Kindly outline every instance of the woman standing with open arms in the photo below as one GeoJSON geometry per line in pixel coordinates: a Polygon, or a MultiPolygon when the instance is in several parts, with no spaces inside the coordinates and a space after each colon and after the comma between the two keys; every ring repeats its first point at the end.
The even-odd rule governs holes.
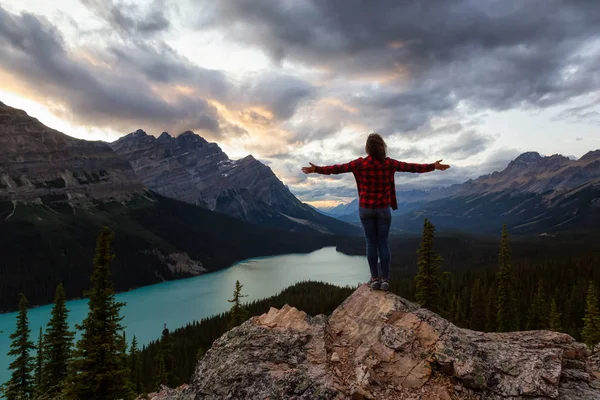
{"type": "Polygon", "coordinates": [[[359,197],[359,216],[364,229],[366,239],[367,255],[371,276],[369,286],[374,289],[389,290],[390,263],[391,255],[388,242],[391,220],[391,214],[390,207],[395,210],[397,206],[394,176],[395,172],[403,172],[422,173],[449,169],[449,165],[441,164],[442,160],[429,164],[418,164],[401,162],[386,156],[387,147],[382,137],[378,133],[373,133],[368,136],[365,149],[368,156],[364,158],[361,157],[348,163],[321,167],[310,163],[310,167],[303,167],[302,170],[305,174],[316,173],[328,175],[352,172],[356,180],[359,197]],[[381,265],[381,277],[378,271],[378,258],[381,265]]]}

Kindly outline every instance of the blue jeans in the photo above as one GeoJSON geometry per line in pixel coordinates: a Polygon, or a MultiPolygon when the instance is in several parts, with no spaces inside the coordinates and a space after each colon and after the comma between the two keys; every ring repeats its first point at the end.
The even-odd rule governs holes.
{"type": "Polygon", "coordinates": [[[372,278],[380,277],[385,280],[388,280],[390,275],[390,266],[391,254],[388,242],[388,238],[391,224],[391,212],[390,207],[373,209],[359,207],[359,213],[360,219],[364,229],[366,241],[367,257],[372,278]],[[378,272],[378,258],[381,262],[381,277],[378,272]]]}

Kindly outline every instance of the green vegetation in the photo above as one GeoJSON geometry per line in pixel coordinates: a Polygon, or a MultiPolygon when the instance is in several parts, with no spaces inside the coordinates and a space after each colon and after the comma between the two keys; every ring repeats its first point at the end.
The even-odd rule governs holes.
{"type": "Polygon", "coordinates": [[[44,342],[43,329],[40,327],[37,346],[36,347],[35,372],[35,376],[34,383],[36,389],[35,392],[35,397],[39,397],[41,393],[42,387],[43,365],[44,355],[44,342]]]}
{"type": "Polygon", "coordinates": [[[243,286],[238,280],[236,283],[232,299],[228,300],[228,302],[233,303],[231,308],[229,312],[229,325],[228,325],[230,329],[237,326],[241,324],[248,319],[247,311],[242,304],[241,299],[248,296],[241,294],[243,286]]]}
{"type": "Polygon", "coordinates": [[[544,292],[543,279],[539,279],[537,292],[531,304],[529,311],[529,315],[526,330],[534,330],[549,329],[549,311],[547,305],[547,297],[544,292]]]}
{"type": "Polygon", "coordinates": [[[160,347],[156,358],[157,370],[157,374],[154,387],[157,389],[163,384],[172,387],[176,385],[176,379],[174,371],[176,370],[176,360],[173,354],[172,343],[172,339],[169,331],[165,324],[160,341],[160,347]]]}
{"type": "Polygon", "coordinates": [[[133,385],[135,393],[144,393],[144,388],[142,384],[141,365],[141,360],[137,340],[136,336],[133,336],[129,354],[129,361],[128,359],[130,374],[130,380],[133,385]]]}
{"type": "Polygon", "coordinates": [[[20,293],[19,308],[17,319],[16,331],[9,336],[12,341],[8,355],[15,358],[10,364],[9,369],[12,371],[10,380],[4,386],[3,391],[7,399],[31,399],[34,393],[35,385],[33,373],[34,369],[34,361],[31,355],[31,351],[35,349],[34,343],[29,340],[30,332],[27,313],[28,299],[20,293]]]}
{"type": "Polygon", "coordinates": [[[435,230],[434,225],[425,218],[421,245],[418,251],[418,271],[415,277],[416,291],[416,299],[419,304],[435,312],[440,310],[442,275],[440,271],[440,266],[442,259],[439,254],[433,251],[435,230]]]}
{"type": "Polygon", "coordinates": [[[594,283],[590,281],[586,301],[585,317],[583,317],[584,325],[581,334],[584,343],[588,345],[591,349],[595,345],[600,342],[600,313],[598,309],[598,301],[596,289],[594,283]]]}
{"type": "Polygon", "coordinates": [[[123,365],[121,357],[125,344],[121,337],[123,329],[121,322],[120,309],[124,304],[116,301],[112,282],[110,278],[110,265],[115,256],[112,252],[111,245],[114,235],[108,228],[104,228],[98,238],[94,263],[94,269],[91,279],[91,290],[87,293],[89,297],[89,314],[82,324],[76,327],[82,331],[82,336],[77,344],[72,363],[67,390],[68,397],[74,399],[106,399],[131,398],[133,393],[128,393],[127,385],[129,375],[127,364],[123,365]]]}
{"type": "Polygon", "coordinates": [[[552,331],[559,332],[563,331],[561,319],[562,318],[562,314],[558,312],[558,309],[556,301],[556,295],[551,301],[549,317],[549,329],[552,331]]]}
{"type": "Polygon", "coordinates": [[[50,396],[53,396],[63,391],[68,373],[68,367],[71,360],[72,352],[73,333],[69,330],[69,326],[67,321],[68,313],[66,306],[66,299],[63,285],[59,284],[56,290],[55,298],[50,320],[46,329],[46,333],[44,338],[45,346],[45,350],[43,370],[40,392],[50,396]]]}
{"type": "Polygon", "coordinates": [[[515,331],[519,329],[518,316],[518,311],[516,302],[515,279],[512,267],[509,240],[506,225],[504,225],[502,232],[502,237],[500,245],[498,283],[497,303],[498,315],[498,331],[501,332],[515,331]]]}
{"type": "Polygon", "coordinates": [[[470,328],[474,330],[481,331],[485,330],[485,321],[486,317],[485,308],[485,294],[483,290],[483,286],[480,278],[476,279],[471,293],[470,300],[471,313],[470,318],[470,328]]]}

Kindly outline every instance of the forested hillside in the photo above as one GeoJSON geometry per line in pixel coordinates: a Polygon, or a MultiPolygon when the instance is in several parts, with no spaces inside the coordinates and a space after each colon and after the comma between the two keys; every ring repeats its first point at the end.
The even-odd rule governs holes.
{"type": "Polygon", "coordinates": [[[102,226],[106,225],[116,231],[114,246],[117,256],[113,263],[113,277],[117,291],[124,291],[145,285],[173,279],[187,277],[228,266],[237,261],[253,257],[298,252],[309,252],[327,245],[333,245],[337,239],[334,235],[282,232],[249,224],[235,218],[154,194],[149,197],[140,197],[124,204],[116,202],[98,202],[92,207],[72,208],[67,203],[50,206],[33,204],[19,204],[15,207],[10,203],[0,201],[0,311],[15,310],[19,293],[24,292],[33,306],[51,302],[57,284],[62,281],[68,298],[80,298],[88,285],[91,270],[95,239],[102,226]]]}

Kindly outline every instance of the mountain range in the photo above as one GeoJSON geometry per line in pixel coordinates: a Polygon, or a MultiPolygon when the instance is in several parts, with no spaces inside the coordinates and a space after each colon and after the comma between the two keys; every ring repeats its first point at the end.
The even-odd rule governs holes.
{"type": "MultiPolygon", "coordinates": [[[[520,234],[539,234],[570,230],[589,230],[600,225],[600,150],[589,152],[577,160],[559,155],[543,156],[536,152],[525,152],[509,163],[504,170],[485,175],[465,183],[431,191],[418,191],[398,192],[399,209],[395,211],[392,225],[396,232],[416,232],[421,231],[424,217],[430,219],[438,228],[485,233],[497,233],[505,222],[512,232],[520,234]]],[[[356,200],[346,205],[341,205],[334,209],[323,211],[343,221],[358,223],[356,200]]]]}
{"type": "Polygon", "coordinates": [[[159,194],[244,220],[251,223],[283,230],[340,234],[360,234],[359,230],[355,227],[323,215],[297,199],[269,168],[251,155],[239,160],[231,160],[216,143],[211,143],[189,130],[174,138],[164,131],[158,138],[147,134],[142,130],[138,130],[123,137],[111,144],[113,150],[129,161],[136,174],[145,186],[159,194]]]}
{"type": "MultiPolygon", "coordinates": [[[[115,233],[114,249],[117,256],[114,262],[113,275],[116,289],[121,291],[166,280],[192,276],[223,267],[246,258],[294,252],[307,252],[335,243],[337,237],[320,232],[351,232],[359,229],[311,211],[304,214],[286,209],[284,205],[294,203],[285,190],[256,161],[248,158],[237,163],[241,170],[257,171],[254,176],[249,172],[239,174],[239,188],[244,185],[243,179],[270,179],[265,185],[255,182],[256,190],[241,194],[239,189],[233,196],[253,196],[260,192],[265,203],[270,199],[293,216],[284,219],[291,222],[276,231],[272,220],[262,225],[221,213],[211,211],[209,195],[204,197],[201,207],[178,199],[177,193],[165,192],[175,198],[163,196],[147,187],[128,160],[118,154],[105,142],[75,139],[44,125],[24,112],[0,103],[0,243],[0,311],[14,309],[20,292],[25,293],[33,305],[51,302],[57,283],[63,282],[69,298],[79,298],[88,287],[96,238],[102,226],[109,226],[115,233]],[[275,197],[286,196],[279,204],[275,197]]],[[[169,139],[177,147],[193,146],[189,142],[205,145],[217,160],[214,168],[218,168],[218,162],[228,160],[216,146],[208,144],[197,135],[185,134],[181,139],[169,139]]],[[[125,138],[114,147],[129,143],[130,138],[125,138]]],[[[223,192],[235,191],[233,183],[223,192]]],[[[215,201],[225,201],[222,192],[215,201]]],[[[258,219],[258,212],[255,208],[252,215],[258,219]]]]}

